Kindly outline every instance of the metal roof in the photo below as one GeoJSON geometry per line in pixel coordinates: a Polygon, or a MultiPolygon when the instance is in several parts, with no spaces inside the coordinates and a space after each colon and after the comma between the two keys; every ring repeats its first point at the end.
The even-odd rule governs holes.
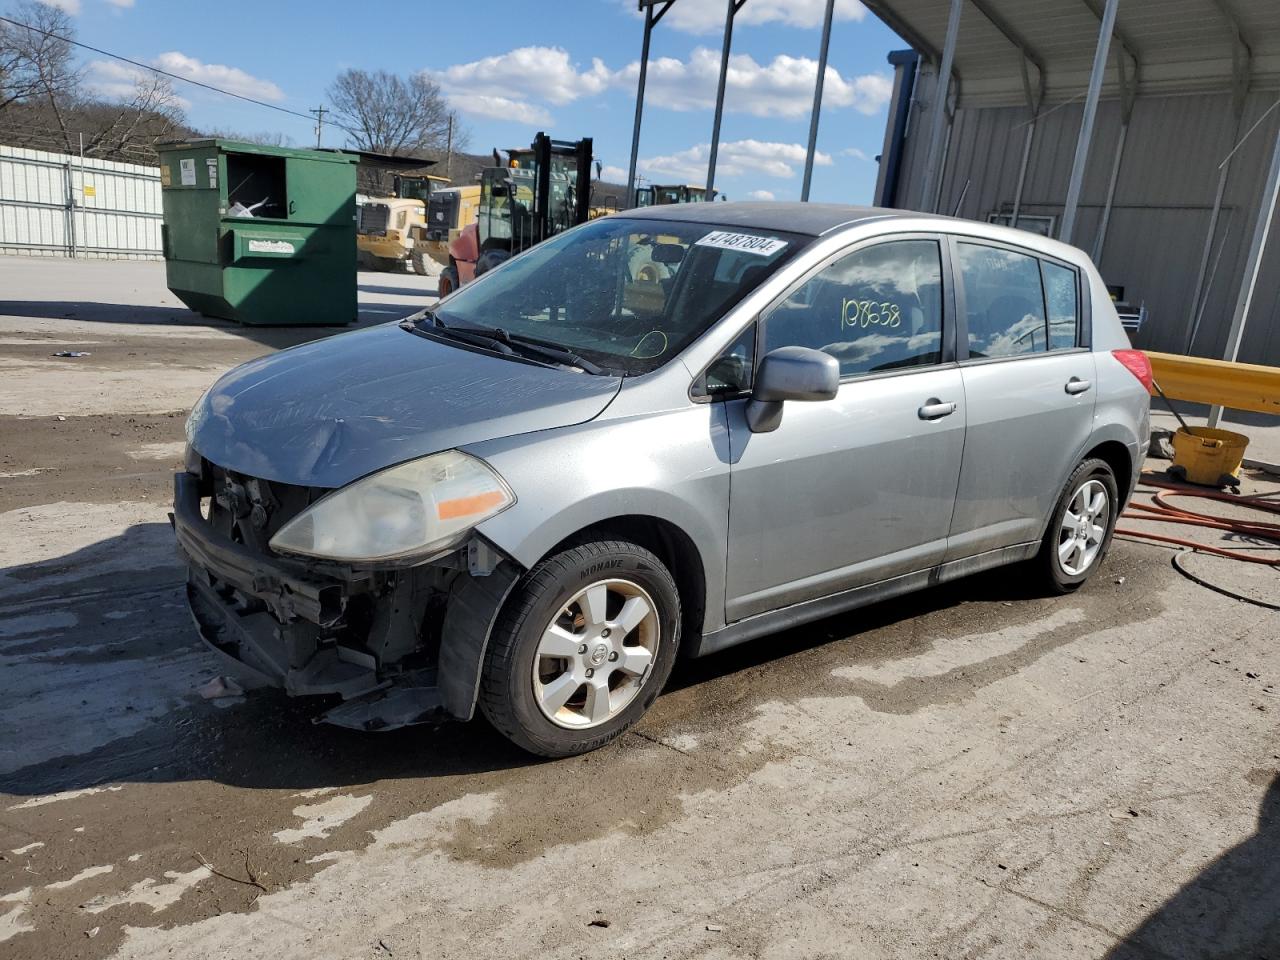
{"type": "MultiPolygon", "coordinates": [[[[1234,64],[1248,73],[1253,88],[1280,86],[1280,0],[1121,0],[1103,89],[1111,96],[1119,90],[1118,59],[1122,57],[1127,69],[1137,68],[1140,89],[1144,94],[1218,91],[1231,88],[1234,64]]],[[[1024,103],[1023,66],[1024,62],[1033,94],[1043,82],[1046,100],[1060,102],[1082,96],[1087,86],[1105,0],[966,0],[962,12],[953,72],[960,82],[960,104],[1024,103]]],[[[937,66],[945,40],[949,8],[947,0],[863,0],[866,6],[937,66]]]]}

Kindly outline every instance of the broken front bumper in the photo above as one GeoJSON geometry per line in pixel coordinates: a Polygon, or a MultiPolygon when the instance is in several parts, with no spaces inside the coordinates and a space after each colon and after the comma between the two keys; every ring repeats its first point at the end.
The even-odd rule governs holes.
{"type": "Polygon", "coordinates": [[[228,661],[236,672],[257,684],[280,687],[292,695],[337,695],[347,702],[327,712],[322,719],[362,729],[379,729],[442,718],[444,712],[424,627],[429,602],[447,582],[450,570],[361,571],[335,565],[309,564],[262,554],[215,531],[202,515],[200,479],[192,473],[176,474],[173,525],[179,549],[188,565],[187,602],[204,643],[228,661]]]}

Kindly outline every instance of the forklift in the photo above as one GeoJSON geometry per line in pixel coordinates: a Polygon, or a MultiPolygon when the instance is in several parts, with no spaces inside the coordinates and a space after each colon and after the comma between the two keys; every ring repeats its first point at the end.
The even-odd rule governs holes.
{"type": "Polygon", "coordinates": [[[480,194],[476,222],[463,228],[449,243],[449,264],[441,273],[438,295],[442,297],[519,253],[590,218],[591,195],[592,138],[560,142],[539,131],[529,149],[494,150],[494,165],[483,170],[480,176],[480,194]]]}

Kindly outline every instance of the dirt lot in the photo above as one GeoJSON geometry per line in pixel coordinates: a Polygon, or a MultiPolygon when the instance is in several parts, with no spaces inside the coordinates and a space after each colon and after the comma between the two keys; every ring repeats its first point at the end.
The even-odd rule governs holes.
{"type": "MultiPolygon", "coordinates": [[[[678,669],[671,688],[636,731],[612,747],[581,759],[536,763],[480,723],[368,736],[310,724],[311,710],[267,692],[208,702],[194,690],[219,672],[190,627],[165,512],[187,407],[224,368],[327,330],[247,330],[200,321],[167,297],[159,265],[0,260],[0,951],[6,958],[715,957],[1280,957],[1280,615],[1202,588],[1176,573],[1165,548],[1118,541],[1104,569],[1081,594],[1056,600],[1034,596],[1004,570],[776,636],[678,669]],[[89,358],[51,358],[58,349],[88,350],[89,358]]],[[[428,288],[414,277],[361,274],[365,322],[393,319],[427,302],[428,288]]],[[[1200,576],[1276,602],[1280,594],[1276,570],[1192,557],[1200,576]]],[[[1280,491],[1259,475],[1248,491],[1280,491]]]]}

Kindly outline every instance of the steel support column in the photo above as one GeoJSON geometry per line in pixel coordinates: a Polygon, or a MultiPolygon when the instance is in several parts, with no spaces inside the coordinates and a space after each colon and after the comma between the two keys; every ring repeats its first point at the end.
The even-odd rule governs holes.
{"type": "Polygon", "coordinates": [[[1067,243],[1071,242],[1089,150],[1100,92],[1114,27],[1119,0],[1107,0],[1101,23],[1088,89],[1073,161],[1059,234],[1059,239],[1067,243]]]}
{"type": "MultiPolygon", "coordinates": [[[[1268,175],[1260,200],[1258,215],[1222,359],[1233,362],[1237,361],[1263,258],[1280,192],[1280,125],[1278,125],[1268,175]]],[[[1215,406],[1210,409],[1208,424],[1211,428],[1217,425],[1223,408],[1215,406]]]]}
{"type": "Polygon", "coordinates": [[[931,120],[928,154],[921,196],[921,206],[928,212],[936,212],[937,200],[935,194],[941,179],[943,124],[946,114],[946,104],[964,0],[951,0],[951,4],[941,63],[939,64],[934,94],[934,107],[931,120]]]}
{"type": "Polygon", "coordinates": [[[816,147],[822,97],[829,50],[835,0],[827,0],[825,11],[812,109],[801,195],[801,202],[807,202],[809,197],[816,147]]]}
{"type": "Polygon", "coordinates": [[[1039,81],[1037,91],[1033,95],[1027,65],[1029,59],[1025,56],[1020,62],[1022,83],[1028,107],[1031,114],[1024,142],[1015,191],[1010,227],[1017,228],[1019,221],[1027,171],[1040,111],[1042,106],[1046,87],[1045,69],[1037,62],[1039,81]]]}
{"type": "Polygon", "coordinates": [[[732,39],[733,26],[735,15],[747,0],[727,0],[726,18],[723,34],[722,51],[719,74],[706,181],[706,200],[714,199],[712,192],[714,185],[723,112],[724,101],[732,39]]]}
{"type": "Polygon", "coordinates": [[[635,207],[635,185],[640,135],[652,29],[676,0],[638,0],[638,4],[644,13],[644,24],[642,46],[639,68],[638,82],[627,185],[627,203],[629,207],[635,207]],[[656,14],[653,9],[661,2],[661,8],[656,14]]]}
{"type": "MultiPolygon", "coordinates": [[[[1092,250],[1091,257],[1095,264],[1099,263],[1105,244],[1117,184],[1136,96],[1136,92],[1126,74],[1124,57],[1122,53],[1117,58],[1117,66],[1121,89],[1121,124],[1118,138],[1114,151],[1114,157],[1101,219],[1092,250]]],[[[1132,81],[1136,83],[1136,76],[1132,81]]]]}
{"type": "Polygon", "coordinates": [[[1212,276],[1208,275],[1210,258],[1217,231],[1224,195],[1230,172],[1231,159],[1238,145],[1251,81],[1252,49],[1245,41],[1237,23],[1222,1],[1217,0],[1217,4],[1232,36],[1233,68],[1232,98],[1234,121],[1232,139],[1233,149],[1219,165],[1219,172],[1212,209],[1187,320],[1187,333],[1183,353],[1191,353],[1208,295],[1208,287],[1212,282],[1212,276]]]}

